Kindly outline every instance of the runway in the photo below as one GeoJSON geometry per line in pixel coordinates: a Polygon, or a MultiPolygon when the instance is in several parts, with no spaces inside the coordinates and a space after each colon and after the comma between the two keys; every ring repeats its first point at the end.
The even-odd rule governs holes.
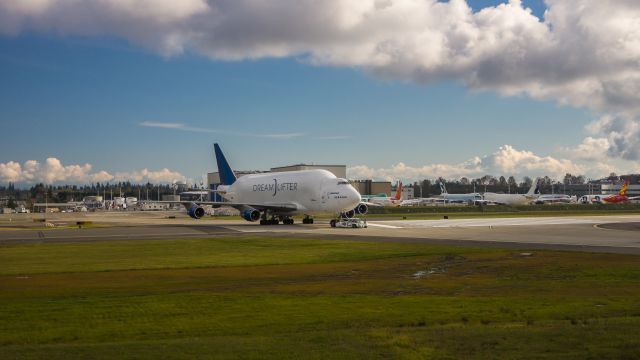
{"type": "MultiPolygon", "coordinates": [[[[413,242],[441,244],[504,247],[556,249],[640,254],[640,215],[616,216],[590,216],[468,219],[378,221],[370,221],[366,229],[329,228],[328,221],[319,221],[313,225],[286,225],[264,226],[240,220],[195,220],[179,215],[174,218],[164,215],[104,216],[94,215],[81,218],[108,227],[88,228],[32,229],[34,222],[0,221],[0,245],[52,242],[84,242],[114,240],[129,240],[207,238],[241,236],[291,237],[383,242],[413,242]]],[[[53,221],[62,224],[72,224],[77,218],[62,216],[53,221]]]]}

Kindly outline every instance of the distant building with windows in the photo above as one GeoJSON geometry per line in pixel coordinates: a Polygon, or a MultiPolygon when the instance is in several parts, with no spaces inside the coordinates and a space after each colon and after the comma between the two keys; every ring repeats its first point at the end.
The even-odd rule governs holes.
{"type": "Polygon", "coordinates": [[[361,180],[354,180],[350,182],[361,195],[371,195],[386,194],[387,196],[391,196],[392,189],[391,182],[385,181],[361,180]]]}
{"type": "MultiPolygon", "coordinates": [[[[621,189],[623,184],[619,183],[620,184],[601,184],[601,191],[602,195],[613,195],[618,194],[621,189]]],[[[627,196],[632,197],[636,196],[640,196],[640,184],[630,184],[627,192],[627,196]]]]}

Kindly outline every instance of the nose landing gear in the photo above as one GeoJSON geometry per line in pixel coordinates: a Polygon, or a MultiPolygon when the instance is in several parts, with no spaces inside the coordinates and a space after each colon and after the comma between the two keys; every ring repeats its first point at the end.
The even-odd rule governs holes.
{"type": "Polygon", "coordinates": [[[303,224],[312,224],[314,223],[314,219],[310,217],[307,214],[304,219],[303,217],[303,224]]]}

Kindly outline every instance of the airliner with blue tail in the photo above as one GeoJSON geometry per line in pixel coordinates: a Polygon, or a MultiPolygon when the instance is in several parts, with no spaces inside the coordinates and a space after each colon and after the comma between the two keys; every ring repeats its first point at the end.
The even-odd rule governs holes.
{"type": "Polygon", "coordinates": [[[222,202],[183,202],[189,216],[197,219],[206,215],[203,206],[210,205],[214,207],[229,206],[239,210],[241,215],[245,220],[253,222],[259,221],[261,225],[284,224],[294,224],[293,215],[304,215],[303,224],[313,224],[313,216],[321,214],[337,214],[344,218],[351,218],[359,214],[367,214],[368,206],[362,202],[360,194],[346,179],[338,178],[331,172],[319,169],[284,172],[277,172],[246,175],[238,178],[233,171],[217,142],[214,149],[218,170],[220,175],[221,185],[214,191],[221,195],[226,201],[222,202]]]}

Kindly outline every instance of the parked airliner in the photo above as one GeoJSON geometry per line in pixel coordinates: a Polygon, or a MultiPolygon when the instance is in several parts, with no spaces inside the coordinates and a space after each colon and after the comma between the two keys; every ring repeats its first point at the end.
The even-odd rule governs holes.
{"type": "Polygon", "coordinates": [[[260,225],[282,224],[294,224],[293,215],[304,215],[303,224],[313,223],[313,215],[332,213],[339,214],[343,217],[352,217],[358,214],[366,214],[368,209],[366,204],[361,202],[361,197],[357,190],[345,179],[339,178],[327,170],[308,170],[285,172],[277,172],[247,175],[237,178],[228,163],[218,144],[214,144],[214,148],[221,184],[215,192],[220,194],[227,202],[182,202],[191,218],[200,218],[206,214],[203,205],[211,205],[215,207],[228,206],[238,209],[242,217],[248,221],[260,221],[260,225]]]}
{"type": "Polygon", "coordinates": [[[526,194],[504,194],[485,192],[483,195],[483,201],[489,203],[499,204],[506,205],[524,205],[529,204],[535,201],[540,194],[538,186],[538,180],[536,179],[532,184],[529,190],[526,194]]]}
{"type": "Polygon", "coordinates": [[[482,200],[482,195],[478,193],[453,194],[449,194],[444,183],[440,182],[441,195],[440,196],[444,201],[446,203],[459,203],[474,204],[478,201],[482,200]]]}
{"type": "Polygon", "coordinates": [[[630,197],[627,194],[629,183],[628,181],[625,181],[621,189],[618,194],[606,196],[604,195],[585,195],[580,199],[580,203],[593,203],[614,204],[627,202],[631,200],[640,200],[640,196],[630,197]]]}

